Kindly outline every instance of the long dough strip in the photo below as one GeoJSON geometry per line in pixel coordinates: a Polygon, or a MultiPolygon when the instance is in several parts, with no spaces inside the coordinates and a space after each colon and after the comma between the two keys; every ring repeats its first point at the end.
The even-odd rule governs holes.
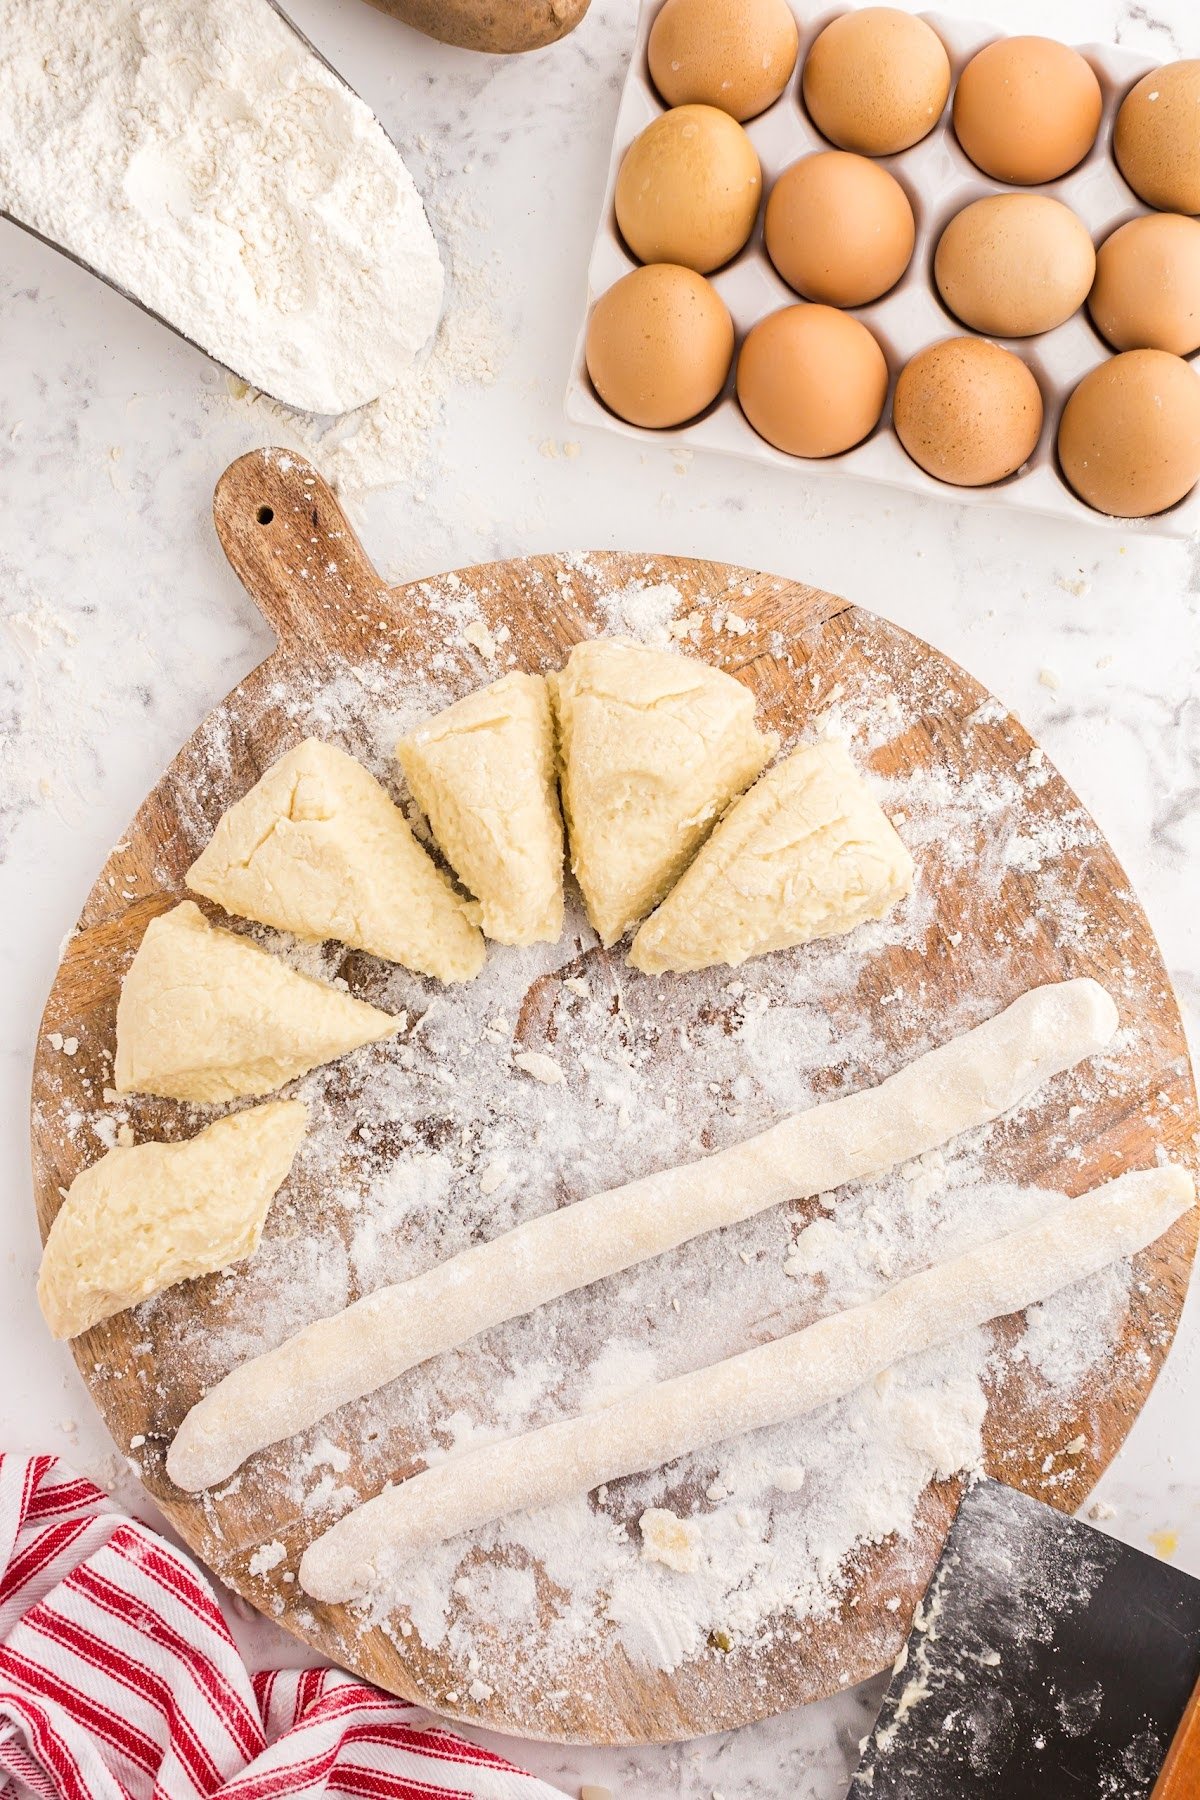
{"type": "Polygon", "coordinates": [[[300,1585],[317,1600],[338,1602],[366,1597],[388,1571],[442,1541],[519,1510],[553,1504],[622,1477],[645,1471],[735,1435],[783,1423],[841,1398],[907,1355],[933,1348],[976,1326],[1021,1310],[1153,1242],[1194,1202],[1193,1182],[1178,1166],[1128,1174],[1059,1207],[1033,1224],[919,1272],[864,1304],[833,1315],[771,1343],[651,1387],[622,1401],[447,1460],[391,1487],[341,1519],[310,1546],[300,1562],[300,1585]]]}
{"type": "Polygon", "coordinates": [[[1117,1027],[1117,1012],[1106,991],[1088,978],[1031,989],[997,1016],[913,1061],[879,1085],[787,1117],[761,1134],[694,1163],[663,1171],[536,1217],[407,1281],[382,1287],[339,1313],[314,1322],[272,1350],[232,1370],[186,1416],[168,1454],[167,1472],[179,1488],[195,1492],[229,1477],[251,1453],[308,1427],[339,1406],[373,1391],[429,1357],[460,1345],[483,1330],[657,1255],[710,1230],[736,1223],[786,1200],[811,1197],[855,1180],[869,1179],[999,1117],[1053,1076],[1104,1047],[1117,1027]]]}

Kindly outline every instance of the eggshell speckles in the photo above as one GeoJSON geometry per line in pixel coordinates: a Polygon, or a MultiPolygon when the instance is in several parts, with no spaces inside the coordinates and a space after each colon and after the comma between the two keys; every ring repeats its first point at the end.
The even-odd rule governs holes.
{"type": "Polygon", "coordinates": [[[1072,393],[1062,414],[1058,436],[1059,460],[1071,488],[1089,505],[1115,517],[1141,517],[1163,511],[1185,497],[1200,479],[1200,377],[1189,363],[1160,350],[1139,349],[1117,355],[1087,374],[1072,393]]]}
{"type": "Polygon", "coordinates": [[[1000,337],[1022,337],[1048,331],[1065,322],[1084,301],[1092,284],[1096,261],[1091,238],[1082,221],[1065,204],[1045,196],[1009,194],[984,198],[964,208],[948,223],[937,245],[934,266],[936,284],[949,311],[973,329],[1000,337]]]}
{"type": "Polygon", "coordinates": [[[761,171],[757,155],[743,128],[724,111],[705,105],[687,105],[670,110],[651,123],[632,143],[621,165],[615,191],[616,220],[630,251],[642,262],[671,262],[705,273],[722,266],[744,246],[753,227],[761,193],[761,171]]]}
{"type": "Polygon", "coordinates": [[[910,457],[929,474],[954,485],[976,487],[1003,480],[1031,456],[1040,435],[1043,416],[1042,396],[1032,373],[1016,355],[984,340],[960,337],[941,341],[915,355],[900,373],[893,401],[893,419],[898,436],[910,457]]]}
{"type": "Polygon", "coordinates": [[[1122,102],[1114,129],[1114,155],[1125,180],[1146,203],[1161,210],[1191,215],[1200,214],[1200,58],[1165,65],[1140,79],[1122,102]]]}
{"type": "Polygon", "coordinates": [[[1108,236],[1098,252],[1095,282],[1087,302],[1094,324],[1103,337],[1117,349],[1155,348],[1186,357],[1200,347],[1200,220],[1164,212],[1133,219],[1108,236]]]}
{"type": "Polygon", "coordinates": [[[932,27],[913,14],[886,7],[869,7],[840,15],[817,36],[806,59],[802,78],[804,102],[817,128],[838,147],[872,156],[901,152],[927,135],[938,121],[949,93],[951,73],[946,49],[932,27]]]}
{"type": "Polygon", "coordinates": [[[737,393],[744,413],[756,432],[777,448],[797,457],[823,458],[844,452],[870,434],[882,412],[888,385],[887,362],[877,341],[863,323],[825,305],[794,305],[771,314],[753,327],[741,348],[737,372],[737,393]]]}
{"type": "Polygon", "coordinates": [[[742,122],[761,113],[781,95],[794,69],[798,47],[798,29],[786,0],[667,0],[652,25],[647,50],[650,75],[661,97],[671,106],[693,103],[711,104],[742,122]]]}
{"type": "Polygon", "coordinates": [[[782,173],[769,194],[765,217],[765,246],[778,272],[791,287],[809,299],[843,307],[863,305],[885,293],[901,278],[912,256],[915,233],[913,210],[903,188],[885,168],[861,156],[837,150],[804,156],[782,173]]]}
{"type": "Polygon", "coordinates": [[[679,424],[701,413],[722,391],[732,360],[735,333],[729,312],[711,284],[690,269],[670,264],[656,264],[633,270],[602,295],[594,307],[587,332],[586,358],[589,375],[602,401],[623,419],[646,428],[664,428],[679,424]]]}
{"type": "Polygon", "coordinates": [[[1095,141],[1101,118],[1102,98],[1098,79],[1088,62],[1074,49],[1049,38],[1026,36],[999,39],[980,50],[962,71],[954,97],[953,126],[964,152],[977,167],[998,180],[1026,185],[1051,181],[1068,172],[1085,157],[1095,141]]]}

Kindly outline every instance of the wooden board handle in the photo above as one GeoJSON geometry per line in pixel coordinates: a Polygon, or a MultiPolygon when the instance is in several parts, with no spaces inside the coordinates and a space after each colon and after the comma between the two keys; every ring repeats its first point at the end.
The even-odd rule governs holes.
{"type": "Polygon", "coordinates": [[[1149,1800],[1194,1800],[1200,1793],[1200,1681],[1193,1692],[1149,1800]]]}
{"type": "Polygon", "coordinates": [[[331,489],[302,456],[277,447],[247,453],[228,467],[217,483],[213,504],[215,529],[231,566],[284,645],[301,648],[322,661],[333,644],[343,654],[368,650],[391,611],[390,593],[372,565],[331,489]]]}

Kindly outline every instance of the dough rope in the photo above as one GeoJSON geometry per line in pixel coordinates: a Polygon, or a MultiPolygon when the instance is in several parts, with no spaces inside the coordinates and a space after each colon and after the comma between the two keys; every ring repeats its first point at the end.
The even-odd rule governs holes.
{"type": "Polygon", "coordinates": [[[387,1489],[340,1520],[307,1548],[300,1565],[300,1585],[315,1599],[336,1603],[365,1597],[397,1566],[440,1542],[519,1510],[550,1505],[614,1480],[651,1469],[730,1437],[786,1422],[845,1396],[902,1358],[943,1344],[964,1332],[1027,1307],[1153,1242],[1194,1202],[1193,1180],[1178,1166],[1128,1174],[1059,1207],[1030,1225],[924,1270],[862,1305],[834,1314],[781,1339],[654,1386],[613,1404],[447,1460],[387,1489]]]}
{"type": "Polygon", "coordinates": [[[785,1118],[763,1133],[690,1164],[654,1174],[536,1217],[407,1281],[384,1287],[231,1371],[187,1414],[168,1453],[167,1472],[178,1487],[194,1492],[228,1478],[252,1453],[306,1428],[336,1408],[373,1391],[427,1358],[460,1345],[483,1330],[657,1255],[708,1231],[740,1221],[784,1201],[815,1196],[854,1180],[869,1179],[999,1117],[1054,1076],[1101,1049],[1117,1029],[1116,1007],[1097,982],[1084,978],[1029,990],[995,1017],[911,1062],[880,1084],[785,1118]]]}

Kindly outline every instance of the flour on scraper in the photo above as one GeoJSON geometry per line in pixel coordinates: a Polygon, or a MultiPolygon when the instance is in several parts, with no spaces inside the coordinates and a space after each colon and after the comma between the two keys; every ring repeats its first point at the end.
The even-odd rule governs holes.
{"type": "Polygon", "coordinates": [[[544,677],[513,672],[448,707],[397,743],[396,753],[416,801],[429,820],[437,842],[465,887],[478,899],[483,932],[491,939],[514,946],[557,941],[563,929],[563,828],[558,802],[554,722],[544,677]]]}
{"type": "Polygon", "coordinates": [[[241,935],[211,926],[195,903],[186,901],[151,921],[122,985],[118,1010],[114,1085],[120,1093],[144,1093],[208,1104],[270,1093],[313,1068],[396,1032],[396,1020],[337,988],[303,975],[241,935]]]}
{"type": "Polygon", "coordinates": [[[599,639],[577,644],[562,672],[549,678],[559,729],[563,798],[572,862],[591,922],[606,946],[615,942],[658,904],[695,854],[725,807],[755,779],[775,751],[777,739],[756,729],[754,694],[727,674],[690,658],[619,639],[599,639]]]}
{"type": "Polygon", "coordinates": [[[880,918],[912,888],[912,859],[839,742],[826,741],[796,750],[762,777],[724,818],[672,891],[635,937],[628,961],[646,973],[698,970],[719,964],[738,965],[749,957],[849,931],[861,923],[880,918]]]}
{"type": "Polygon", "coordinates": [[[114,1149],[74,1179],[47,1238],[38,1283],[39,1304],[57,1338],[69,1338],[181,1281],[214,1272],[251,1254],[258,1246],[271,1200],[287,1175],[307,1126],[307,1110],[300,1101],[275,1101],[221,1118],[191,1139],[180,1143],[150,1143],[114,1149]]]}
{"type": "Polygon", "coordinates": [[[482,936],[471,920],[468,906],[419,843],[381,785],[354,759],[336,747],[310,737],[273,764],[250,791],[223,815],[209,844],[186,874],[187,886],[234,913],[289,931],[307,941],[334,939],[444,981],[468,981],[478,973],[486,956],[482,936]]]}

